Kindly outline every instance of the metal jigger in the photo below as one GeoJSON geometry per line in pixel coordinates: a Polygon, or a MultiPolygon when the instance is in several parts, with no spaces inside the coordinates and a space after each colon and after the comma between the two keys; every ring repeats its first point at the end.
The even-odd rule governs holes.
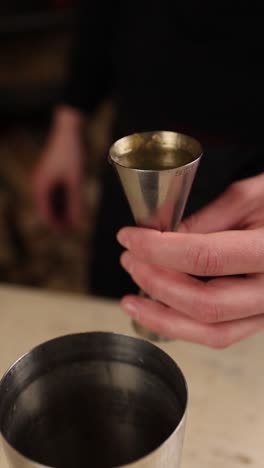
{"type": "MultiPolygon", "coordinates": [[[[199,142],[191,137],[178,133],[166,131],[158,131],[135,134],[127,136],[115,142],[110,149],[110,160],[114,165],[119,177],[137,225],[162,231],[175,231],[182,218],[185,207],[203,150],[199,142]]],[[[167,339],[150,331],[133,321],[136,331],[143,337],[153,341],[162,341],[167,339]]],[[[143,292],[139,293],[144,296],[149,297],[143,292]]]]}

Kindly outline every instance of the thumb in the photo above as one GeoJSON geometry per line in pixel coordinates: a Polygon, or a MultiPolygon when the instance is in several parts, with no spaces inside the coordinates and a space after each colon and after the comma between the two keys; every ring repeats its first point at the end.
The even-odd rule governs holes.
{"type": "Polygon", "coordinates": [[[234,228],[239,223],[241,216],[241,199],[237,195],[234,184],[229,187],[226,191],[212,202],[183,221],[179,226],[178,231],[185,233],[203,233],[218,232],[234,228]]]}

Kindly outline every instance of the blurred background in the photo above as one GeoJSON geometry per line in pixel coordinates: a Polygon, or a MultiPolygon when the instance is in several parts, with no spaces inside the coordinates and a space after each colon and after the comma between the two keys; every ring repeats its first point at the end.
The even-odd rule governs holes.
{"type": "Polygon", "coordinates": [[[82,228],[64,233],[63,237],[53,233],[39,221],[31,195],[30,179],[33,168],[41,153],[49,128],[52,110],[60,98],[67,74],[67,67],[70,54],[74,29],[78,21],[78,0],[73,0],[11,0],[1,3],[0,10],[0,166],[0,281],[9,283],[75,292],[84,292],[87,288],[87,263],[89,259],[89,239],[92,233],[94,214],[99,189],[98,180],[99,164],[96,163],[105,152],[109,125],[111,118],[111,104],[106,102],[93,121],[87,142],[87,151],[94,152],[93,167],[89,167],[84,189],[85,221],[82,228]]]}

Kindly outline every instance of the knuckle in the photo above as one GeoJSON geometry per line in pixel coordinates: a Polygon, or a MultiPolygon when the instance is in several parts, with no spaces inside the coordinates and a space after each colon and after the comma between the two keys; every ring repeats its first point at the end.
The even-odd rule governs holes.
{"type": "Polygon", "coordinates": [[[210,324],[222,322],[224,319],[225,314],[222,306],[220,302],[217,301],[215,297],[211,298],[210,296],[200,305],[199,310],[200,310],[199,314],[199,317],[202,322],[210,324]]]}
{"type": "Polygon", "coordinates": [[[221,272],[220,256],[216,250],[217,249],[210,249],[210,247],[206,245],[201,245],[194,248],[189,249],[189,253],[187,259],[193,267],[194,273],[199,276],[212,276],[220,274],[221,272]]]}

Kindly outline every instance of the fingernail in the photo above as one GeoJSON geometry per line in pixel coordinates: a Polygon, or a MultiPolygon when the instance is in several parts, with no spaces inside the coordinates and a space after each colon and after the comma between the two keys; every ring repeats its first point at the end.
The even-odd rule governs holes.
{"type": "Polygon", "coordinates": [[[137,319],[139,318],[139,312],[140,308],[137,299],[131,298],[124,298],[121,302],[121,306],[125,313],[126,313],[131,317],[137,319]]]}
{"type": "Polygon", "coordinates": [[[124,247],[129,249],[130,247],[129,239],[127,235],[124,231],[125,230],[120,230],[117,235],[117,239],[120,244],[124,247]]]}
{"type": "Polygon", "coordinates": [[[127,252],[126,252],[122,254],[120,260],[121,264],[125,270],[129,272],[131,275],[133,267],[133,262],[131,258],[131,255],[127,252]]]}

